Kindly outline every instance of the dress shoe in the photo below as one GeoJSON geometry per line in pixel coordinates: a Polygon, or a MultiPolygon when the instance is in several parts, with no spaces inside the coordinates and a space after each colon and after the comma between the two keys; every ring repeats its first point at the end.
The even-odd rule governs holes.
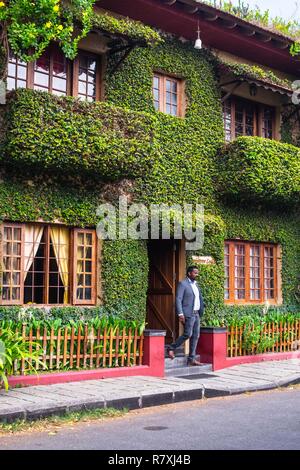
{"type": "Polygon", "coordinates": [[[174,358],[175,360],[175,354],[173,350],[169,349],[168,348],[167,353],[169,358],[173,360],[174,358]]]}
{"type": "Polygon", "coordinates": [[[199,366],[203,365],[202,363],[196,360],[188,360],[188,366],[199,366]]]}

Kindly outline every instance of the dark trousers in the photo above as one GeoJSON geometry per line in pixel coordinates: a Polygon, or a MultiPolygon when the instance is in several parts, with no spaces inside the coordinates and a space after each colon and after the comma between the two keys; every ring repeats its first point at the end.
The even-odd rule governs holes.
{"type": "Polygon", "coordinates": [[[181,346],[186,340],[190,339],[189,352],[188,359],[193,360],[195,359],[197,345],[200,333],[200,318],[198,313],[193,315],[190,317],[185,317],[184,332],[175,342],[170,345],[169,349],[174,350],[181,346]]]}

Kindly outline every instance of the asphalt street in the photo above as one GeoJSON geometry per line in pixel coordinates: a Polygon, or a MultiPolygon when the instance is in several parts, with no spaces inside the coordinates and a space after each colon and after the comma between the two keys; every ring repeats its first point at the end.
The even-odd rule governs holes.
{"type": "Polygon", "coordinates": [[[285,450],[300,450],[300,387],[289,387],[291,388],[222,398],[217,398],[157,407],[131,412],[122,417],[96,422],[82,423],[72,426],[64,426],[54,432],[46,429],[42,432],[19,433],[14,435],[0,436],[0,449],[43,449],[146,450],[285,450]]]}

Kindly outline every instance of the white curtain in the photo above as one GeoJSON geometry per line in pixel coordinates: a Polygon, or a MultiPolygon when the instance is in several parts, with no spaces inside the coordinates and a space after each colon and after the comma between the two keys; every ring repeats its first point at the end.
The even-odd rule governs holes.
{"type": "Polygon", "coordinates": [[[25,225],[25,249],[24,254],[25,252],[24,275],[24,282],[30,269],[39,247],[42,238],[44,227],[40,226],[30,225],[25,225]]]}

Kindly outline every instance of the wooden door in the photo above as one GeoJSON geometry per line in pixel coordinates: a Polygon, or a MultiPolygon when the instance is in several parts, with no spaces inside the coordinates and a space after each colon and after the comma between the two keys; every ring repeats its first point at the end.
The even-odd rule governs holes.
{"type": "Polygon", "coordinates": [[[147,328],[152,329],[166,330],[166,343],[169,344],[175,339],[178,333],[178,324],[175,313],[175,299],[176,283],[179,278],[179,254],[179,250],[180,244],[174,240],[151,240],[148,245],[149,265],[149,285],[147,303],[147,328]]]}

